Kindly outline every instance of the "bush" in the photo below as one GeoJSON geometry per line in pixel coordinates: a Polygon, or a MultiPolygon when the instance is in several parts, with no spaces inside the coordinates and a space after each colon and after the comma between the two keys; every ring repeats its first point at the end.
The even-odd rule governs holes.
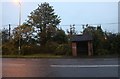
{"type": "Polygon", "coordinates": [[[21,47],[21,51],[22,53],[21,54],[23,55],[36,54],[41,52],[41,50],[40,46],[34,45],[24,45],[21,47]]]}
{"type": "Polygon", "coordinates": [[[33,51],[32,50],[33,48],[31,46],[25,45],[21,47],[21,54],[23,55],[27,55],[32,53],[33,51]]]}
{"type": "Polygon", "coordinates": [[[14,43],[8,42],[2,45],[2,54],[5,55],[14,55],[18,54],[18,48],[17,48],[12,44],[14,43]]]}
{"type": "Polygon", "coordinates": [[[44,52],[54,54],[56,52],[56,48],[60,45],[58,43],[54,42],[48,42],[45,47],[44,50],[44,52]]]}
{"type": "Polygon", "coordinates": [[[44,53],[46,53],[58,55],[70,55],[71,53],[71,46],[70,48],[69,44],[59,44],[55,42],[47,42],[45,47],[41,47],[41,51],[44,53]]]}
{"type": "Polygon", "coordinates": [[[103,55],[109,55],[109,51],[105,49],[97,49],[95,53],[95,54],[100,56],[103,55]]]}
{"type": "Polygon", "coordinates": [[[56,50],[55,54],[58,55],[70,55],[71,53],[71,47],[67,44],[63,44],[59,45],[56,49],[56,50]]]}

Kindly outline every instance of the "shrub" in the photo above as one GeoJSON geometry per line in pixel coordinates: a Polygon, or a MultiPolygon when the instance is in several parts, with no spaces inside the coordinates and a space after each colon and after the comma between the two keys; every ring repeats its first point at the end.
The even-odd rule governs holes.
{"type": "Polygon", "coordinates": [[[22,53],[21,54],[23,55],[36,54],[41,52],[41,50],[40,46],[34,45],[23,45],[21,48],[22,53]]]}
{"type": "Polygon", "coordinates": [[[109,53],[109,51],[105,49],[97,49],[95,53],[97,53],[95,54],[100,56],[101,55],[108,55],[109,53]]]}
{"type": "Polygon", "coordinates": [[[63,44],[59,45],[56,49],[56,50],[55,54],[58,55],[70,55],[71,53],[71,47],[67,44],[63,44]]]}
{"type": "Polygon", "coordinates": [[[5,55],[14,55],[18,54],[18,48],[17,48],[10,42],[8,42],[2,45],[2,54],[5,55]]]}
{"type": "Polygon", "coordinates": [[[56,52],[56,48],[60,45],[58,43],[54,42],[48,42],[46,45],[45,50],[44,48],[44,52],[54,54],[56,52]]]}
{"type": "Polygon", "coordinates": [[[27,55],[32,53],[33,51],[32,52],[32,47],[27,45],[25,45],[21,47],[21,54],[23,55],[27,55]]]}

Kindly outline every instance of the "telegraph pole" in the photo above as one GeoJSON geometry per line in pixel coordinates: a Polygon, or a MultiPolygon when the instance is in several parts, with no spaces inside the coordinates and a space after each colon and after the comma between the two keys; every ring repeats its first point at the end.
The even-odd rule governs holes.
{"type": "Polygon", "coordinates": [[[10,42],[11,30],[11,25],[9,23],[9,40],[10,42]]]}

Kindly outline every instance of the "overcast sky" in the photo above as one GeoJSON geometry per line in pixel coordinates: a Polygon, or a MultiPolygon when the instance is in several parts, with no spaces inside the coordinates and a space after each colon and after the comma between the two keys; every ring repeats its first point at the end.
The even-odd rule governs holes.
{"type": "MultiPolygon", "coordinates": [[[[103,29],[110,32],[118,32],[118,3],[116,2],[50,2],[50,5],[55,9],[55,13],[60,16],[61,20],[60,27],[62,27],[64,30],[69,29],[69,25],[71,24],[75,24],[76,25],[76,29],[78,32],[82,30],[82,28],[81,24],[101,24],[103,29]]],[[[16,4],[12,2],[12,0],[8,1],[10,2],[2,2],[2,23],[3,27],[7,27],[8,24],[15,25],[18,25],[19,20],[19,5],[16,4]]],[[[25,22],[26,19],[28,19],[27,16],[34,10],[39,6],[37,5],[42,3],[37,1],[35,2],[21,2],[22,8],[22,23],[25,22]]],[[[12,26],[14,27],[16,26],[12,26]]]]}

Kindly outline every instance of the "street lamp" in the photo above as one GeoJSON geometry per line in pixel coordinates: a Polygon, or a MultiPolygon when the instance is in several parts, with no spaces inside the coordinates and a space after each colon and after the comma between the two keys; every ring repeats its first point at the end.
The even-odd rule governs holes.
{"type": "Polygon", "coordinates": [[[21,3],[19,1],[19,27],[21,24],[21,3]]]}
{"type": "MultiPolygon", "coordinates": [[[[21,4],[19,0],[19,26],[20,28],[21,22],[21,4]]],[[[20,34],[19,39],[19,56],[21,53],[21,44],[20,40],[21,36],[21,30],[19,29],[19,36],[20,34]]]]}
{"type": "MultiPolygon", "coordinates": [[[[21,4],[20,0],[15,0],[13,1],[19,5],[19,25],[18,25],[20,28],[21,24],[21,4]]],[[[20,43],[21,31],[20,33],[21,30],[19,28],[19,47],[18,48],[19,52],[19,56],[21,53],[21,41],[20,43]]]]}

